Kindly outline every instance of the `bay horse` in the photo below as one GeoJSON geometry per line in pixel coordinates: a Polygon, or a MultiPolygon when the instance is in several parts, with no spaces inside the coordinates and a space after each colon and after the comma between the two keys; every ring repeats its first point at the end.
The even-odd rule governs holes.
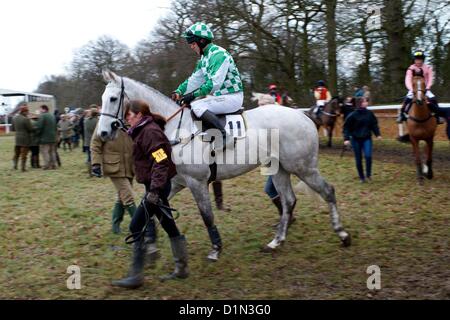
{"type": "MultiPolygon", "coordinates": [[[[246,136],[236,141],[234,149],[214,150],[216,160],[231,155],[231,160],[239,156],[241,161],[226,161],[222,163],[216,162],[215,180],[219,181],[234,178],[262,166],[267,168],[269,163],[276,163],[278,171],[270,173],[274,184],[281,197],[282,213],[275,238],[265,246],[265,251],[272,251],[279,247],[286,239],[288,224],[296,204],[296,199],[290,179],[291,175],[295,175],[328,203],[332,227],[344,246],[351,245],[351,237],[341,224],[334,187],[321,176],[318,167],[319,140],[317,131],[312,121],[301,111],[281,106],[267,105],[243,112],[243,116],[248,132],[246,136]],[[273,129],[278,132],[278,140],[268,146],[266,137],[252,139],[252,132],[261,133],[273,129]],[[262,152],[255,154],[254,150],[269,150],[269,154],[262,152]]],[[[169,140],[174,141],[178,136],[180,142],[172,147],[172,158],[176,166],[177,174],[172,180],[172,189],[169,199],[186,186],[192,193],[208,232],[213,247],[207,257],[211,261],[217,261],[222,250],[222,241],[214,220],[208,189],[208,184],[213,173],[210,162],[203,156],[211,153],[210,144],[201,141],[199,136],[192,137],[193,118],[189,112],[183,112],[179,105],[158,91],[141,83],[125,77],[120,77],[110,71],[103,71],[103,76],[107,84],[102,97],[102,110],[96,133],[104,141],[114,139],[124,120],[124,105],[127,100],[141,99],[148,103],[153,113],[157,113],[167,119],[165,133],[169,140]],[[192,158],[201,161],[192,163],[192,158]]]]}
{"type": "Polygon", "coordinates": [[[437,127],[437,121],[428,106],[427,98],[425,94],[426,90],[425,80],[421,72],[416,73],[414,70],[413,79],[413,86],[414,96],[411,107],[408,114],[407,125],[410,141],[411,141],[416,162],[418,183],[423,186],[424,180],[424,175],[420,149],[419,144],[421,140],[426,141],[426,147],[425,149],[427,158],[426,163],[428,170],[426,174],[427,179],[433,179],[432,161],[433,141],[437,127]]]}
{"type": "Polygon", "coordinates": [[[318,116],[314,113],[315,106],[305,113],[313,120],[315,124],[318,131],[322,126],[326,131],[328,139],[327,147],[332,147],[332,142],[333,132],[337,119],[340,114],[341,106],[339,97],[335,97],[327,103],[326,103],[323,109],[318,116]]]}

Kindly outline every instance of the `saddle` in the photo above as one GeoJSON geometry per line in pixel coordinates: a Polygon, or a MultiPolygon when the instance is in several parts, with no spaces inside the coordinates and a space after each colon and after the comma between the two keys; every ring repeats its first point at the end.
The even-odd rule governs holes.
{"type": "MultiPolygon", "coordinates": [[[[222,114],[215,114],[219,119],[221,126],[226,130],[227,134],[231,136],[236,139],[241,139],[246,137],[246,125],[245,120],[243,116],[243,108],[235,112],[222,114]]],[[[213,128],[208,126],[199,118],[191,110],[191,114],[193,121],[192,130],[192,134],[195,135],[197,134],[203,137],[203,141],[209,141],[209,135],[206,131],[213,128]],[[202,132],[199,134],[197,133],[202,132]]]]}

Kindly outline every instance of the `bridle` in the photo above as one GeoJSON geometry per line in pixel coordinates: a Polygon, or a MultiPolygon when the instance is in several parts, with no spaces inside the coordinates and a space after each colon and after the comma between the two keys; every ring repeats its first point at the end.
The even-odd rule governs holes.
{"type": "Polygon", "coordinates": [[[102,112],[99,114],[105,116],[113,118],[117,121],[112,122],[111,127],[113,131],[120,129],[124,131],[127,131],[126,126],[123,119],[124,119],[124,105],[125,95],[129,99],[125,92],[124,82],[122,76],[121,79],[121,92],[119,102],[119,106],[115,115],[108,113],[104,113],[102,112]]]}

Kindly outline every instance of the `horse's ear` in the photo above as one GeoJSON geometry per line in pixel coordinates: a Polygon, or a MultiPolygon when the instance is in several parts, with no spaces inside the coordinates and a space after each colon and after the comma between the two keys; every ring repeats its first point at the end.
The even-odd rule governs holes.
{"type": "Polygon", "coordinates": [[[117,77],[117,75],[108,69],[103,69],[102,72],[103,77],[106,82],[116,81],[117,77]]]}

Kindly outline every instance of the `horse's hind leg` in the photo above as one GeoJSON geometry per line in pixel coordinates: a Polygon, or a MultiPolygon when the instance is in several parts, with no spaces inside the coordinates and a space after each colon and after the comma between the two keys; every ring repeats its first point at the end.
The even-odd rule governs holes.
{"type": "Polygon", "coordinates": [[[426,164],[428,169],[427,174],[427,179],[433,179],[432,159],[432,154],[433,146],[434,142],[432,138],[426,141],[426,145],[427,159],[426,164]]]}
{"type": "Polygon", "coordinates": [[[323,199],[327,202],[329,206],[331,222],[333,229],[337,234],[342,242],[344,246],[351,246],[351,237],[349,233],[345,231],[341,223],[336,201],[335,191],[334,187],[327,182],[320,174],[318,169],[314,168],[297,176],[308,185],[311,189],[320,194],[323,199]]]}
{"type": "Polygon", "coordinates": [[[296,203],[296,198],[291,185],[290,174],[280,167],[277,174],[273,175],[272,179],[276,189],[280,196],[281,201],[283,210],[280,221],[275,238],[267,245],[266,249],[272,250],[275,249],[286,239],[287,229],[293,213],[296,203]]]}
{"type": "Polygon", "coordinates": [[[206,181],[199,181],[189,177],[186,177],[186,185],[191,191],[200,211],[204,223],[207,228],[208,232],[212,245],[212,249],[209,254],[207,258],[211,261],[217,261],[220,253],[222,249],[222,243],[220,235],[217,228],[214,224],[214,215],[213,215],[211,203],[209,195],[208,185],[206,181]]]}

